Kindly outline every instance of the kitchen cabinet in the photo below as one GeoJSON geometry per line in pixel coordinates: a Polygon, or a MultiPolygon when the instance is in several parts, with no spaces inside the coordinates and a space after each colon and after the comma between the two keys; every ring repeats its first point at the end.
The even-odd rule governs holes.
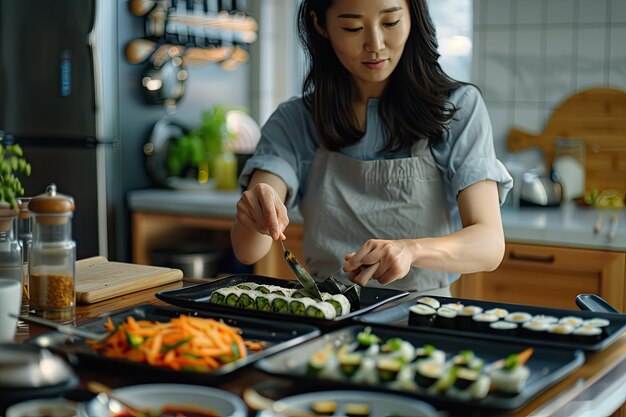
{"type": "Polygon", "coordinates": [[[564,247],[524,244],[507,242],[505,256],[500,266],[495,271],[464,275],[453,287],[453,294],[457,297],[463,298],[564,308],[576,309],[575,296],[582,293],[593,293],[599,295],[620,311],[625,311],[626,292],[625,277],[626,253],[617,251],[592,250],[564,247]]]}
{"type": "MultiPolygon", "coordinates": [[[[151,265],[150,253],[153,249],[161,247],[165,244],[184,240],[188,231],[201,229],[222,232],[227,235],[233,223],[233,219],[216,216],[194,215],[188,215],[154,212],[135,211],[132,215],[132,259],[133,263],[151,265]]],[[[254,270],[256,274],[273,277],[293,279],[294,277],[283,258],[282,250],[278,242],[274,242],[270,251],[264,258],[255,264],[254,270]]],[[[287,248],[303,263],[302,250],[302,226],[298,224],[291,224],[285,231],[287,248]]]]}

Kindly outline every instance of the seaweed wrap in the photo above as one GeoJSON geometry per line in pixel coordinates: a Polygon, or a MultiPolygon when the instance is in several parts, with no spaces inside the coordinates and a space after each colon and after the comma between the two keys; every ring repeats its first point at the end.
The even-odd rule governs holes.
{"type": "Polygon", "coordinates": [[[322,282],[318,284],[318,289],[322,292],[326,292],[332,294],[343,294],[346,290],[347,287],[338,280],[331,275],[331,276],[322,282]]]}

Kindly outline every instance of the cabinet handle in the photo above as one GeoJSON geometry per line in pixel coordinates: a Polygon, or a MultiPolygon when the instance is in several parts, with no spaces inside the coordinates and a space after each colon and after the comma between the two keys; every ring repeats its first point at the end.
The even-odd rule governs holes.
{"type": "Polygon", "coordinates": [[[539,255],[519,254],[512,251],[509,255],[509,259],[513,260],[522,261],[536,262],[541,263],[554,263],[555,259],[555,255],[544,255],[546,256],[539,255]]]}

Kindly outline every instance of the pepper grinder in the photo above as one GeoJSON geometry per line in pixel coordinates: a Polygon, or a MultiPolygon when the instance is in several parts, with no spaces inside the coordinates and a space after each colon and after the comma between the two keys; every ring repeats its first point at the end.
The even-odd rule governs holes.
{"type": "Polygon", "coordinates": [[[73,322],[75,314],[75,264],[76,258],[75,243],[72,239],[71,230],[71,220],[75,206],[73,198],[69,196],[57,193],[56,184],[51,184],[47,188],[45,193],[32,198],[28,205],[33,217],[33,225],[29,265],[29,284],[30,306],[35,315],[48,319],[63,323],[73,322]]]}

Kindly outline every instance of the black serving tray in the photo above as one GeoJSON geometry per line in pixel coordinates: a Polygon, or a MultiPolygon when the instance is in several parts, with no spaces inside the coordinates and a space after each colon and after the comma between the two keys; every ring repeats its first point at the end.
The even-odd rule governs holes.
{"type": "Polygon", "coordinates": [[[601,351],[612,343],[622,335],[626,329],[626,315],[621,314],[563,309],[517,304],[442,297],[428,296],[438,300],[441,304],[452,303],[461,303],[465,305],[474,305],[487,310],[495,308],[502,308],[511,312],[526,312],[532,315],[548,315],[557,317],[574,316],[584,319],[588,319],[596,317],[608,319],[611,323],[603,332],[598,340],[584,341],[573,336],[567,337],[553,335],[539,332],[535,335],[519,330],[510,335],[495,334],[490,332],[438,327],[436,319],[431,325],[419,325],[409,322],[409,308],[416,304],[415,300],[397,305],[392,308],[374,313],[358,318],[359,322],[378,323],[399,327],[409,327],[425,331],[462,336],[472,338],[494,339],[524,344],[540,345],[567,348],[582,349],[586,351],[601,351]]]}
{"type": "Polygon", "coordinates": [[[360,305],[348,314],[332,320],[282,313],[268,312],[209,303],[211,293],[217,289],[236,285],[246,282],[252,282],[264,285],[277,285],[286,288],[302,288],[298,282],[255,275],[233,275],[210,282],[157,293],[156,297],[171,304],[192,309],[223,312],[231,314],[244,315],[284,321],[313,323],[318,326],[330,326],[344,323],[349,319],[361,315],[395,300],[405,297],[408,293],[400,290],[362,287],[360,297],[360,305]]]}
{"type": "Polygon", "coordinates": [[[195,381],[201,383],[218,383],[223,381],[225,376],[230,375],[264,357],[294,346],[319,335],[321,330],[311,325],[299,323],[285,323],[252,318],[231,316],[219,313],[197,312],[180,308],[145,305],[102,315],[98,319],[78,325],[77,328],[97,333],[103,333],[106,318],[110,317],[114,324],[125,321],[127,317],[131,316],[138,320],[166,321],[183,314],[220,320],[229,325],[241,329],[241,335],[246,340],[255,340],[267,342],[268,346],[260,352],[249,354],[246,358],[230,363],[210,372],[179,371],[164,367],[152,366],[148,364],[119,359],[108,358],[95,352],[83,341],[60,333],[46,333],[29,339],[25,342],[46,347],[69,358],[71,363],[82,368],[84,364],[98,367],[102,369],[114,369],[118,372],[144,375],[151,379],[174,381],[195,381]]]}
{"type": "MultiPolygon", "coordinates": [[[[332,379],[325,380],[306,374],[307,363],[310,356],[315,352],[321,350],[329,343],[349,343],[354,341],[357,336],[367,325],[354,325],[333,331],[313,340],[308,341],[271,357],[260,360],[255,366],[262,371],[269,374],[314,383],[324,382],[325,389],[368,389],[405,395],[420,399],[442,408],[462,408],[466,414],[469,409],[492,410],[513,410],[521,407],[537,395],[561,380],[583,364],[585,359],[584,353],[580,350],[543,347],[534,347],[534,352],[526,364],[531,373],[523,391],[516,395],[502,395],[491,393],[481,400],[464,399],[440,394],[406,391],[383,385],[368,385],[332,379]]],[[[505,342],[477,339],[472,339],[389,327],[371,324],[372,332],[385,340],[394,337],[399,337],[410,342],[415,346],[431,344],[445,352],[447,359],[463,350],[472,349],[475,354],[484,359],[486,364],[505,358],[510,354],[521,352],[527,346],[505,342]]]]}

